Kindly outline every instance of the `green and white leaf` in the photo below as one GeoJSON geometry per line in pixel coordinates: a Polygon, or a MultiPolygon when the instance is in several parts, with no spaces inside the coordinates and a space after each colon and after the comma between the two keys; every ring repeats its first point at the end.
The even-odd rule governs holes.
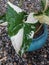
{"type": "Polygon", "coordinates": [[[22,10],[20,8],[14,5],[13,4],[8,2],[8,6],[6,15],[6,19],[8,23],[8,33],[11,39],[12,44],[17,53],[21,54],[20,55],[28,50],[29,47],[31,42],[32,42],[32,41],[34,34],[35,28],[35,24],[39,21],[35,19],[33,15],[33,13],[30,13],[26,21],[23,20],[26,18],[24,18],[26,15],[26,13],[22,11],[19,11],[19,9],[22,10]],[[16,9],[18,8],[18,10],[16,9]]]}
{"type": "Polygon", "coordinates": [[[10,36],[11,36],[15,35],[22,26],[25,13],[23,12],[22,11],[19,7],[16,6],[11,3],[8,2],[7,12],[6,15],[6,19],[8,22],[8,32],[10,36]],[[18,9],[18,10],[17,11],[17,9],[18,9]],[[20,12],[20,10],[21,10],[21,11],[20,12]]]}

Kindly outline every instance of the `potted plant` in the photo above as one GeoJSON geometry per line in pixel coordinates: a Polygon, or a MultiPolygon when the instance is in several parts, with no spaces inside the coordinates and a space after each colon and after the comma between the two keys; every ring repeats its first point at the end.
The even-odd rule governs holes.
{"type": "MultiPolygon", "coordinates": [[[[47,9],[47,6],[45,6],[44,12],[42,11],[42,14],[40,14],[38,13],[36,14],[35,12],[31,12],[29,15],[20,8],[12,4],[12,3],[8,2],[8,8],[7,7],[6,20],[7,21],[6,24],[8,28],[8,33],[10,38],[13,46],[16,52],[19,54],[22,55],[24,52],[26,52],[26,51],[33,51],[38,49],[42,47],[44,43],[46,42],[46,39],[47,39],[47,27],[46,24],[43,24],[44,22],[48,24],[48,21],[49,21],[48,16],[47,14],[49,11],[47,12],[46,8],[47,9]],[[39,35],[40,32],[42,32],[42,33],[39,35]],[[46,20],[46,17],[48,20],[46,20]],[[46,14],[44,15],[44,14],[46,14]],[[37,26],[37,25],[39,25],[37,26]],[[41,24],[42,23],[42,24],[41,24]],[[43,31],[43,32],[42,31],[43,31]],[[37,34],[38,33],[38,34],[37,34]],[[38,36],[37,36],[38,35],[38,36]]],[[[47,2],[46,3],[47,4],[47,2]]]]}
{"type": "Polygon", "coordinates": [[[44,8],[43,12],[40,12],[43,14],[38,14],[37,12],[37,19],[38,19],[41,24],[42,22],[41,27],[40,25],[39,27],[35,32],[34,36],[35,40],[34,38],[33,41],[31,45],[30,46],[29,51],[33,51],[38,49],[42,47],[45,43],[47,38],[47,32],[48,34],[47,29],[47,28],[45,24],[43,24],[44,23],[49,24],[49,20],[48,15],[49,17],[48,11],[49,13],[49,8],[47,8],[48,6],[48,0],[46,1],[43,0],[42,3],[43,5],[45,1],[46,2],[45,9],[44,8]],[[43,33],[41,35],[38,34],[42,33],[41,32],[43,33]],[[42,23],[43,25],[42,27],[42,23]],[[37,36],[39,35],[39,37],[37,36]],[[44,1],[44,2],[43,3],[43,1],[44,1]],[[46,31],[44,31],[44,30],[45,30],[46,31]],[[45,35],[44,36],[44,34],[45,34],[45,35]],[[33,45],[33,43],[34,43],[34,44],[33,45]],[[38,45],[38,43],[39,43],[39,44],[38,45]],[[37,44],[37,45],[36,46],[36,44],[37,44]],[[43,31],[43,32],[42,32],[42,31],[43,31]]]}

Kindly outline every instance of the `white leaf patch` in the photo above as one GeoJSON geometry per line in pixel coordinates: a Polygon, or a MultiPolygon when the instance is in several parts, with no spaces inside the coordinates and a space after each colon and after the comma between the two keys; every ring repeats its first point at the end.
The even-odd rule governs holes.
{"type": "Polygon", "coordinates": [[[27,19],[28,20],[24,22],[27,23],[32,23],[33,24],[38,22],[38,20],[34,17],[34,13],[30,13],[27,19]]]}
{"type": "Polygon", "coordinates": [[[34,30],[33,32],[32,30],[30,34],[32,35],[29,35],[29,38],[33,38],[34,34],[34,30]]]}
{"type": "Polygon", "coordinates": [[[12,7],[10,8],[13,8],[17,13],[22,12],[22,9],[17,6],[13,5],[12,3],[8,2],[8,5],[12,7]]]}
{"type": "Polygon", "coordinates": [[[16,52],[17,53],[18,53],[21,47],[23,40],[23,36],[24,30],[25,29],[21,28],[18,33],[14,36],[11,37],[11,41],[14,48],[16,52]]]}

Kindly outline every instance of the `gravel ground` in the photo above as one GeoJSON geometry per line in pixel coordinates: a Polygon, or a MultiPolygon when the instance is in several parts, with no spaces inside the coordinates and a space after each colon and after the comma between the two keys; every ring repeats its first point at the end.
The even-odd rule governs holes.
{"type": "MultiPolygon", "coordinates": [[[[5,57],[8,57],[6,59],[1,62],[0,61],[0,65],[49,65],[49,32],[48,34],[48,38],[46,44],[40,49],[34,52],[28,52],[24,54],[23,53],[22,59],[19,55],[18,56],[16,52],[15,54],[15,51],[9,38],[8,35],[6,28],[7,27],[1,27],[0,25],[0,59],[1,59],[5,57]]],[[[32,7],[33,9],[33,10],[37,11],[38,9],[39,11],[43,8],[39,6],[41,6],[41,5],[39,1],[40,0],[24,0],[23,5],[21,8],[28,12],[28,13],[32,11],[32,7]],[[38,4],[38,5],[37,6],[37,4],[38,4]],[[31,6],[32,5],[34,6],[31,6]]],[[[6,5],[7,7],[6,3],[8,0],[0,0],[0,15],[3,15],[6,11],[6,5]]],[[[10,1],[16,5],[19,5],[19,0],[10,0],[10,1]]],[[[49,25],[48,27],[48,33],[49,31],[49,25]]]]}
{"type": "MultiPolygon", "coordinates": [[[[21,8],[29,13],[30,12],[35,11],[38,12],[36,11],[41,11],[42,10],[41,3],[40,1],[42,0],[22,0],[22,4],[21,8]]],[[[20,0],[0,0],[0,16],[3,15],[6,11],[7,5],[7,1],[9,1],[18,6],[19,6],[20,2],[20,0]]]]}

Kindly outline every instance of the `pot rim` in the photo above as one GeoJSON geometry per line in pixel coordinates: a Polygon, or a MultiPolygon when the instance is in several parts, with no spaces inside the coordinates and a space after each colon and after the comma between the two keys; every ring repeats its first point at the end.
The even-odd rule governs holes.
{"type": "Polygon", "coordinates": [[[43,34],[42,34],[38,37],[37,38],[33,38],[33,41],[37,40],[43,37],[43,35],[44,37],[47,32],[47,25],[45,24],[43,24],[44,31],[43,34]]]}

